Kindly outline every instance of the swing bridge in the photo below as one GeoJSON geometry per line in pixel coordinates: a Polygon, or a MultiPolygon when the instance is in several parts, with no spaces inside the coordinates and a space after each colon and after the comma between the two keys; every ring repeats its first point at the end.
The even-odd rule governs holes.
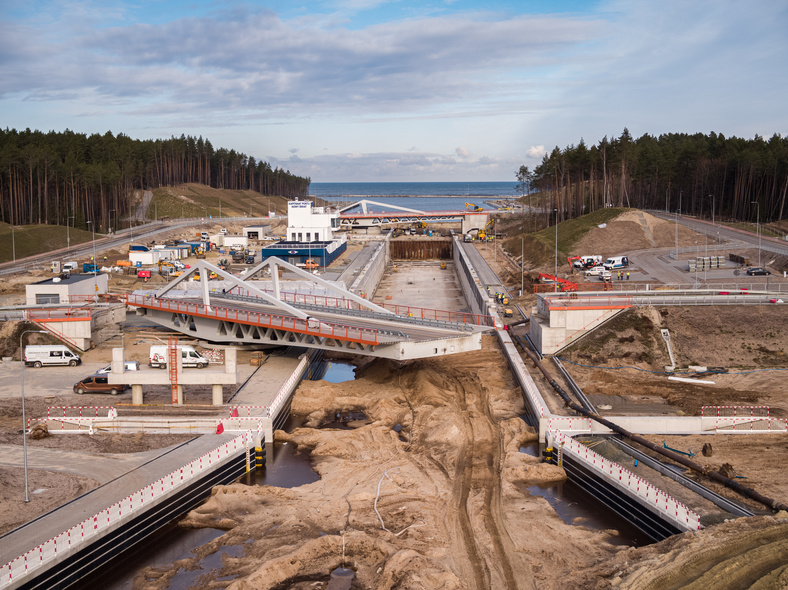
{"type": "Polygon", "coordinates": [[[376,304],[337,285],[275,257],[270,257],[249,270],[242,278],[203,260],[159,290],[136,291],[125,296],[125,303],[155,323],[193,338],[228,345],[250,344],[312,348],[398,360],[408,360],[480,350],[482,333],[496,329],[493,317],[462,312],[437,310],[387,304],[376,304]],[[287,282],[280,280],[280,270],[292,273],[308,283],[310,292],[285,290],[287,282]],[[260,279],[271,283],[271,289],[259,288],[260,279]],[[315,291],[328,294],[313,295],[315,291]]]}

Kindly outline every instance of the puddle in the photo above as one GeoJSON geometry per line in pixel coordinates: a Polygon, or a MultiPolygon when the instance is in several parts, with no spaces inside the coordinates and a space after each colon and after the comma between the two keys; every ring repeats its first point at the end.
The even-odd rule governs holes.
{"type": "Polygon", "coordinates": [[[310,366],[309,371],[306,378],[310,380],[324,380],[333,383],[340,383],[355,380],[355,372],[356,366],[347,362],[335,361],[321,361],[310,366]]]}
{"type": "MultiPolygon", "coordinates": [[[[193,549],[211,541],[222,535],[224,531],[216,529],[188,529],[172,523],[166,525],[133,548],[125,552],[117,558],[109,561],[102,567],[80,581],[70,588],[82,590],[92,590],[96,588],[107,590],[130,590],[137,575],[143,568],[170,564],[181,559],[193,557],[193,549]]],[[[169,586],[174,590],[178,588],[188,588],[188,586],[169,586]]]]}
{"type": "MultiPolygon", "coordinates": [[[[226,555],[230,557],[241,557],[244,552],[243,546],[239,545],[222,546],[216,553],[210,554],[198,562],[199,568],[192,570],[188,570],[180,568],[170,581],[168,590],[187,590],[195,585],[200,577],[223,568],[222,556],[226,555]]],[[[215,578],[216,581],[226,581],[234,579],[237,576],[226,576],[219,578],[215,578]]]]}
{"type": "Polygon", "coordinates": [[[309,456],[307,452],[297,453],[295,445],[286,443],[275,443],[271,445],[266,445],[266,462],[265,467],[253,470],[248,476],[242,476],[241,482],[253,485],[267,485],[285,488],[293,488],[317,481],[321,478],[312,468],[309,456]]]}
{"type": "Polygon", "coordinates": [[[358,428],[370,423],[370,421],[362,411],[342,411],[333,413],[333,421],[324,423],[319,426],[320,429],[337,429],[348,430],[358,428]]]}
{"type": "Polygon", "coordinates": [[[351,569],[340,567],[332,571],[330,575],[330,580],[325,590],[350,590],[356,573],[351,569]]]}
{"type": "Polygon", "coordinates": [[[568,481],[563,483],[547,486],[534,485],[526,488],[531,495],[545,498],[553,508],[558,516],[567,524],[586,527],[590,529],[599,530],[615,529],[619,534],[614,537],[610,537],[611,544],[633,546],[638,547],[647,545],[653,542],[650,538],[616,513],[585,492],[574,483],[568,481]]]}
{"type": "Polygon", "coordinates": [[[329,361],[324,375],[321,379],[333,383],[340,383],[355,380],[355,365],[342,362],[329,361]]]}
{"type": "Polygon", "coordinates": [[[540,446],[539,441],[534,441],[525,444],[519,448],[520,452],[536,457],[541,457],[540,446]]]}

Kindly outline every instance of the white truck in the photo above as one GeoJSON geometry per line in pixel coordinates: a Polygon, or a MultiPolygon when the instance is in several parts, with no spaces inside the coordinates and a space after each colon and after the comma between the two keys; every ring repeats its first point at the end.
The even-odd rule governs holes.
{"type": "MultiPolygon", "coordinates": [[[[206,358],[202,357],[192,346],[184,345],[178,345],[177,347],[181,354],[183,368],[191,367],[204,368],[208,366],[209,362],[206,358]]],[[[149,366],[166,369],[169,356],[169,347],[166,345],[151,345],[149,352],[149,366]]]]}
{"type": "Polygon", "coordinates": [[[76,366],[81,364],[81,358],[64,345],[26,345],[24,351],[24,355],[23,360],[26,366],[31,366],[38,368],[47,365],[61,365],[76,366]]]}

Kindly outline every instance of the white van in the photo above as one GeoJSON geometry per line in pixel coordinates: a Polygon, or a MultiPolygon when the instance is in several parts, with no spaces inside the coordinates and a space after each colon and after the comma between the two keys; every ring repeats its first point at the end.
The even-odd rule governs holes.
{"type": "Polygon", "coordinates": [[[74,272],[78,270],[78,263],[75,261],[71,261],[64,263],[62,267],[63,272],[74,272]]]}
{"type": "MultiPolygon", "coordinates": [[[[139,361],[124,361],[124,371],[139,371],[139,361]]],[[[95,375],[102,375],[106,374],[111,373],[112,367],[111,363],[100,370],[96,371],[95,375]]]]}
{"type": "Polygon", "coordinates": [[[629,266],[629,262],[627,256],[618,256],[614,257],[611,257],[606,260],[603,265],[605,269],[610,270],[624,268],[629,266]]]}
{"type": "MultiPolygon", "coordinates": [[[[209,361],[200,355],[192,346],[184,345],[178,345],[178,349],[181,353],[183,368],[191,367],[204,368],[208,366],[209,361]]],[[[169,347],[166,345],[151,345],[149,352],[149,366],[153,367],[166,368],[169,356],[169,347]]]]}
{"type": "Polygon", "coordinates": [[[81,358],[64,345],[26,345],[23,359],[26,366],[31,366],[39,368],[45,365],[61,365],[76,366],[81,364],[81,358]]]}

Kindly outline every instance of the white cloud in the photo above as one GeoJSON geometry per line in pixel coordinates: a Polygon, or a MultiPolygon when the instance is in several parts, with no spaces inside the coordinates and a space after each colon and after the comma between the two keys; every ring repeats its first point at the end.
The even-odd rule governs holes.
{"type": "Polygon", "coordinates": [[[457,147],[455,150],[456,155],[463,159],[469,157],[470,153],[468,149],[464,147],[457,147]]]}
{"type": "Polygon", "coordinates": [[[526,152],[527,157],[535,159],[541,160],[546,153],[546,150],[543,144],[538,146],[530,146],[526,152]]]}

